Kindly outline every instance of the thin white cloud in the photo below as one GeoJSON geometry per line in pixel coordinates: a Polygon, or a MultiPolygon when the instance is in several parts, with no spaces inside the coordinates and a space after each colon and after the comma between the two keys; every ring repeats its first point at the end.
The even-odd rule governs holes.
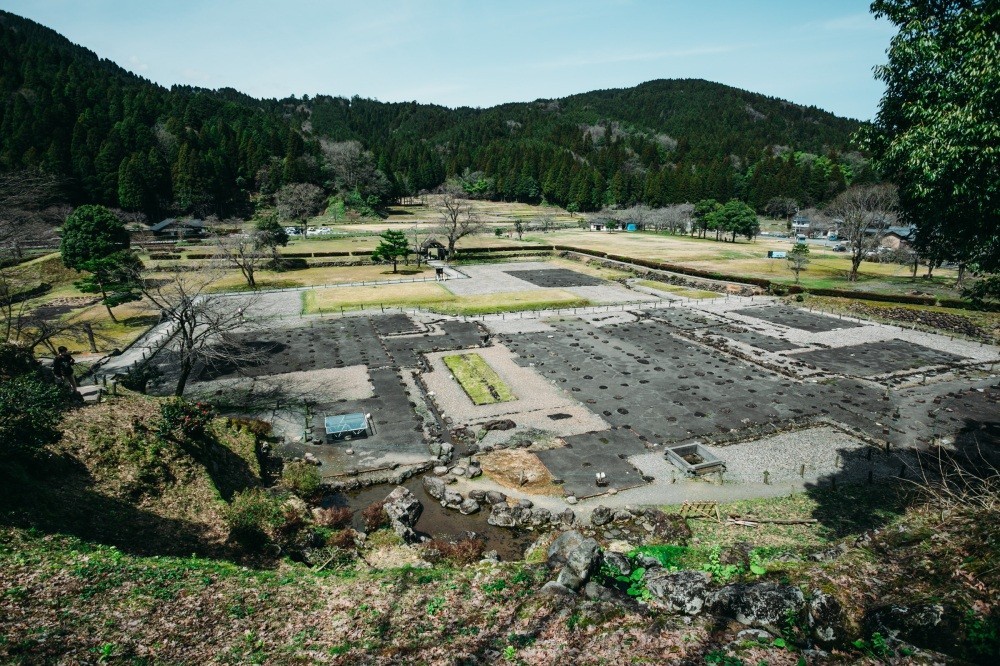
{"type": "Polygon", "coordinates": [[[128,68],[135,72],[146,72],[149,68],[149,64],[143,61],[136,55],[129,56],[128,64],[128,68]]]}
{"type": "Polygon", "coordinates": [[[873,15],[866,13],[859,13],[830,19],[814,24],[807,24],[806,28],[819,28],[826,31],[873,32],[893,32],[894,28],[888,21],[875,19],[873,15]]]}
{"type": "Polygon", "coordinates": [[[732,44],[728,45],[707,46],[647,52],[619,53],[591,53],[564,57],[538,63],[535,67],[539,69],[559,69],[573,67],[662,60],[670,58],[679,58],[728,53],[740,50],[743,46],[732,44]]]}

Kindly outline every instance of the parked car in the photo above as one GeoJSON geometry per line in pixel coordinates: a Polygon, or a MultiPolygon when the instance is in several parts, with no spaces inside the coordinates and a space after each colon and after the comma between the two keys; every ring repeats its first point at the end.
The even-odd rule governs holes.
{"type": "Polygon", "coordinates": [[[835,252],[846,252],[848,248],[847,247],[846,245],[842,243],[837,243],[839,244],[834,245],[832,249],[835,252]]]}

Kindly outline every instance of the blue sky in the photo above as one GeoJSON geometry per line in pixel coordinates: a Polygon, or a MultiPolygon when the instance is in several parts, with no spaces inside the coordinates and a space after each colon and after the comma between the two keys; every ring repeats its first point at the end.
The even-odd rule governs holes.
{"type": "Polygon", "coordinates": [[[851,118],[870,119],[876,110],[883,86],[872,78],[872,66],[883,62],[893,27],[870,16],[868,0],[591,0],[413,1],[355,0],[0,0],[0,7],[43,24],[124,67],[163,85],[179,83],[211,87],[232,87],[257,97],[326,94],[485,107],[504,102],[563,96],[596,89],[626,87],[657,78],[702,78],[822,108],[851,118]]]}

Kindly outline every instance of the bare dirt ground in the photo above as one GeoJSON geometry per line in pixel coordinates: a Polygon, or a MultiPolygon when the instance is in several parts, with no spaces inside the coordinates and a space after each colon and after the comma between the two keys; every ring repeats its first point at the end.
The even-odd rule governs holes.
{"type": "Polygon", "coordinates": [[[511,449],[492,452],[479,457],[483,472],[499,484],[504,487],[532,495],[563,496],[563,489],[557,484],[553,483],[553,476],[535,454],[521,449],[511,449]]]}

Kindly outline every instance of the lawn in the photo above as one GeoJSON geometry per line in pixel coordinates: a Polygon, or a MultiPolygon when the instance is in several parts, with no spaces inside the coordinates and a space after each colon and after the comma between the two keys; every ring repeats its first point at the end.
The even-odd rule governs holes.
{"type": "MultiPolygon", "coordinates": [[[[767,250],[789,250],[793,244],[790,239],[761,237],[752,242],[741,239],[734,243],[652,232],[596,232],[577,230],[562,230],[541,236],[532,236],[533,240],[637,258],[667,262],[696,269],[740,276],[763,278],[791,285],[796,279],[785,261],[766,258],[767,250]]],[[[912,279],[908,266],[889,263],[862,262],[858,281],[853,283],[847,281],[851,263],[846,253],[836,253],[810,245],[810,263],[801,274],[801,286],[808,288],[834,288],[893,293],[905,293],[917,288],[944,297],[954,297],[958,294],[952,287],[956,274],[954,270],[938,268],[932,280],[912,279]]]]}
{"type": "Polygon", "coordinates": [[[477,405],[483,405],[516,400],[516,397],[511,390],[481,356],[475,353],[443,356],[443,361],[470,398],[477,405]]]}
{"type": "Polygon", "coordinates": [[[388,307],[418,307],[445,314],[469,316],[499,312],[509,312],[563,308],[584,307],[591,303],[587,300],[562,289],[537,289],[528,291],[468,296],[457,296],[448,291],[442,284],[429,282],[357,287],[342,287],[312,290],[303,292],[303,314],[338,312],[342,309],[346,310],[388,307]]]}
{"type": "MultiPolygon", "coordinates": [[[[277,272],[265,270],[258,271],[255,277],[259,289],[316,286],[357,282],[370,282],[434,277],[434,269],[423,265],[418,269],[414,263],[408,266],[400,263],[397,273],[393,273],[390,265],[342,266],[327,266],[277,272]]],[[[229,272],[214,285],[213,291],[225,291],[238,290],[247,288],[246,281],[239,272],[229,272]]]]}
{"type": "MultiPolygon", "coordinates": [[[[759,519],[803,520],[814,519],[818,522],[786,525],[763,522],[753,527],[718,522],[714,519],[689,519],[688,524],[692,531],[692,537],[689,542],[693,547],[718,546],[725,547],[748,541],[759,547],[795,549],[814,549],[837,539],[890,523],[902,513],[910,500],[909,485],[843,485],[836,490],[815,488],[783,497],[744,500],[718,505],[723,519],[733,514],[750,520],[759,519]]],[[[669,513],[677,513],[679,506],[668,506],[663,509],[669,513]]]]}

